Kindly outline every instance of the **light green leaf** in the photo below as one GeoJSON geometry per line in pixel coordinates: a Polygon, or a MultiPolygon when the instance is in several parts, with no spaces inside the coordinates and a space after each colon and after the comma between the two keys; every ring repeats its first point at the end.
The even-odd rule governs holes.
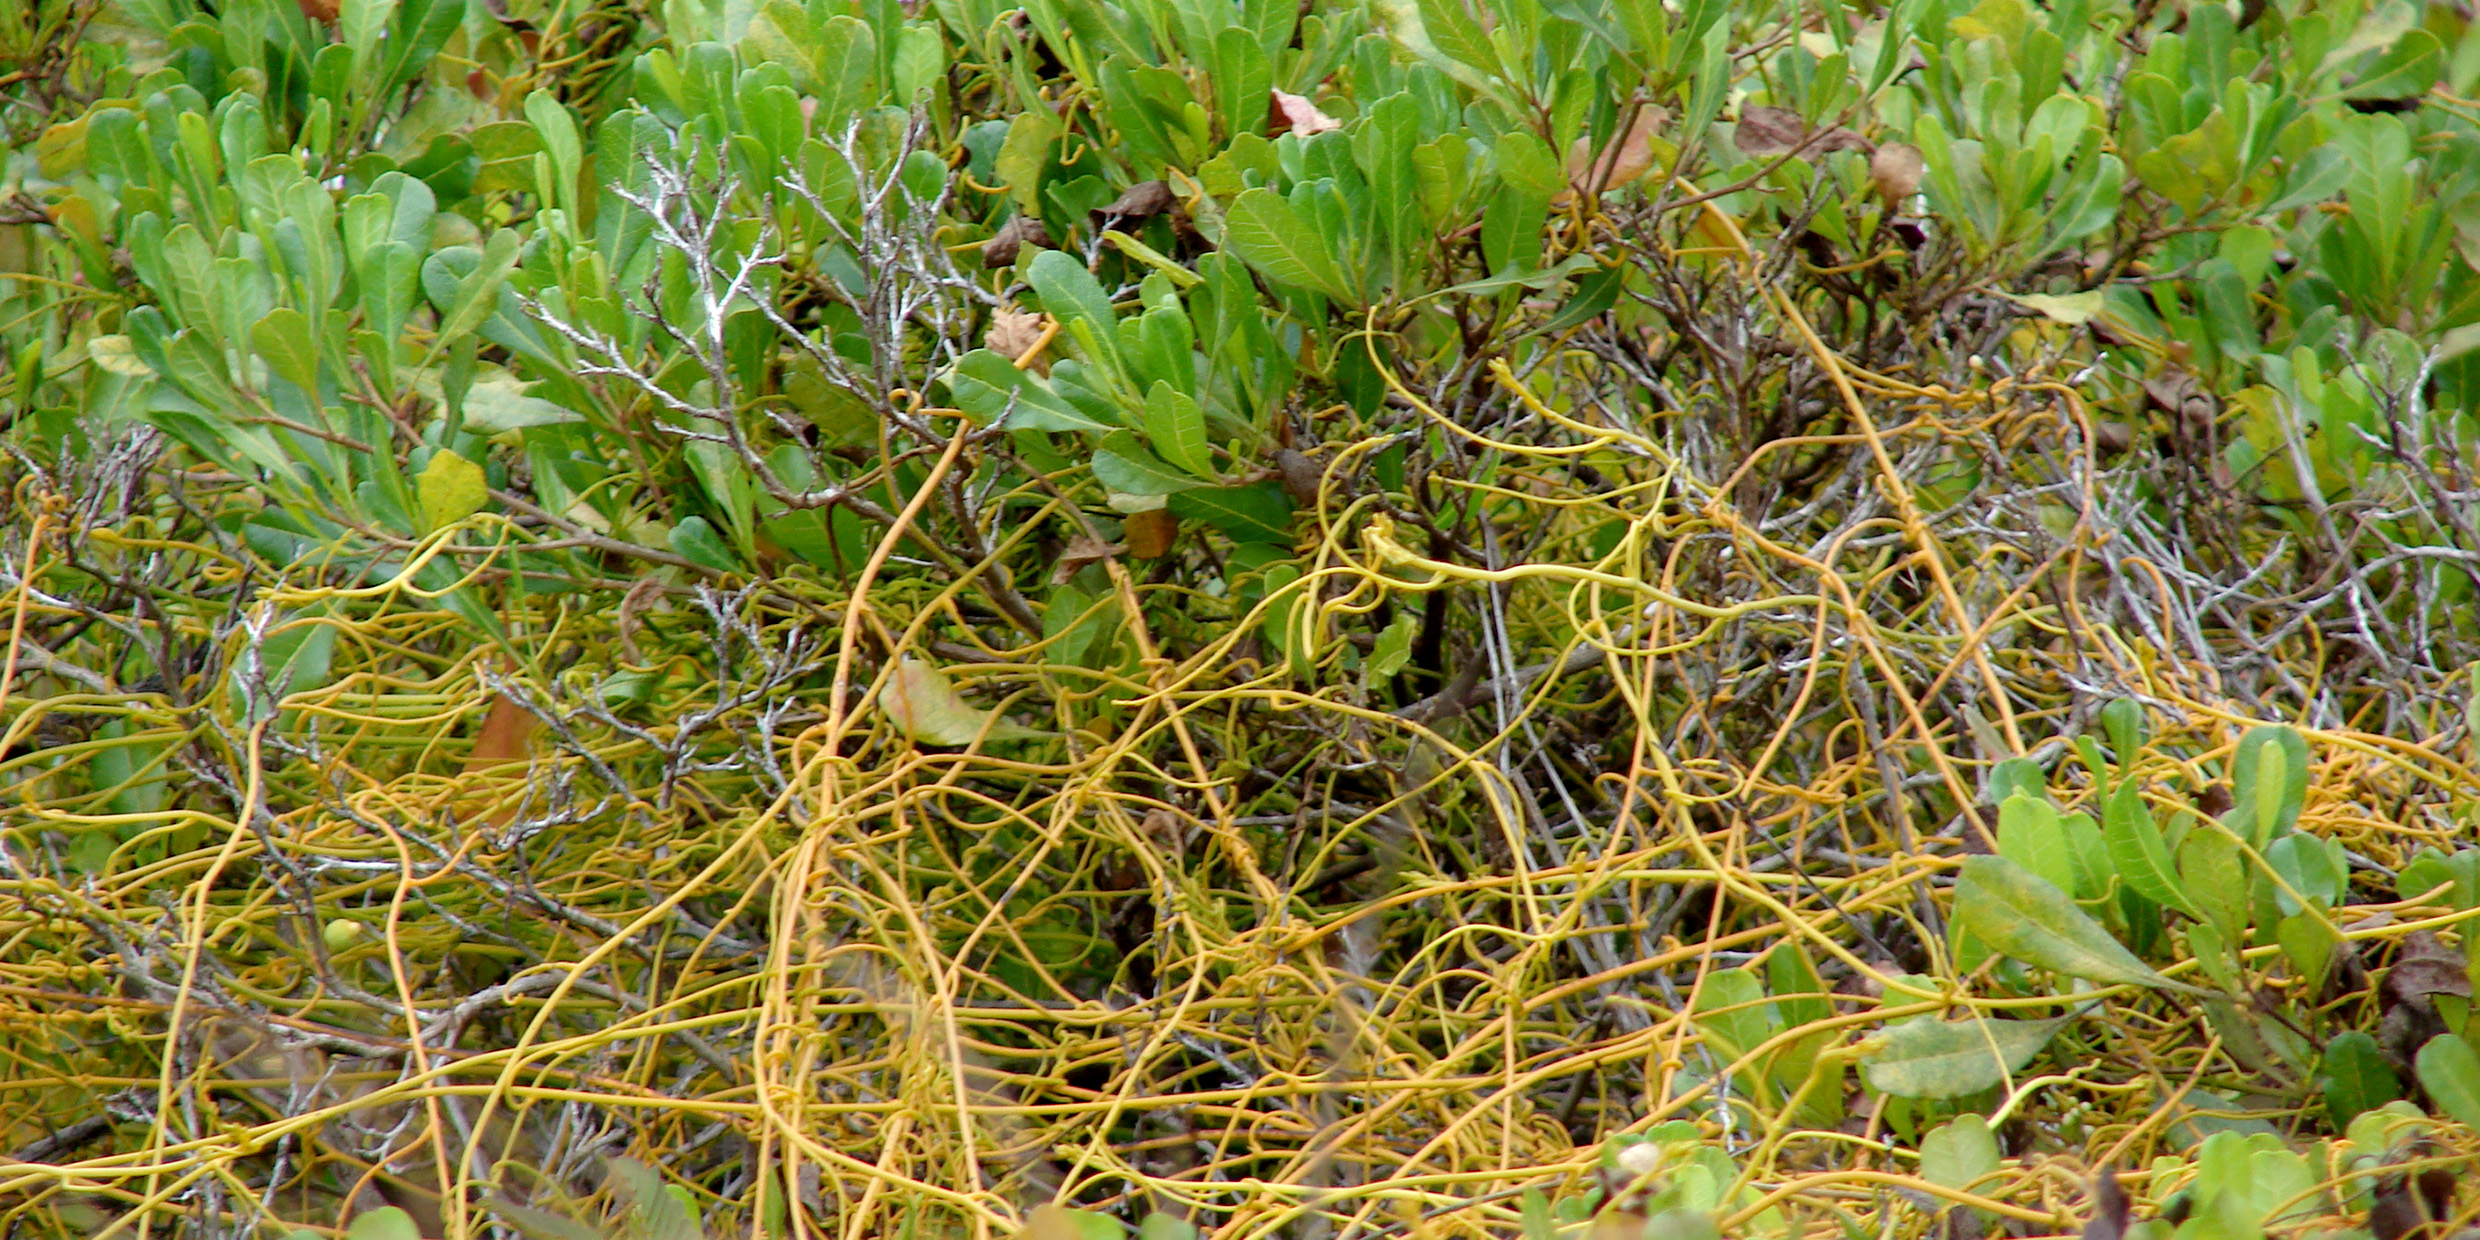
{"type": "Polygon", "coordinates": [[[1221,480],[1212,460],[1204,415],[1196,401],[1158,380],[1149,391],[1145,416],[1146,432],[1153,448],[1166,460],[1209,482],[1221,480]]]}
{"type": "Polygon", "coordinates": [[[2415,1065],[2418,1079],[2439,1109],[2461,1124],[2480,1128],[2480,1054],[2460,1034],[2446,1033],[2432,1038],[2417,1053],[2415,1065]]]}
{"type": "Polygon", "coordinates": [[[420,1229],[411,1216],[400,1208],[389,1206],[366,1212],[355,1217],[345,1234],[346,1240],[421,1240],[420,1229]]]}
{"type": "Polygon", "coordinates": [[[2055,886],[2001,856],[1979,855],[1968,857],[1956,887],[1954,914],[1957,923],[1994,950],[2036,966],[2091,980],[2207,993],[2167,980],[2139,960],[2055,886]]]}
{"type": "Polygon", "coordinates": [[[1198,487],[1203,484],[1195,479],[1169,469],[1131,435],[1116,431],[1093,453],[1092,466],[1095,477],[1110,491],[1143,496],[1159,496],[1198,487]]]}
{"type": "Polygon", "coordinates": [[[1050,735],[997,717],[995,712],[974,707],[955,690],[943,672],[931,663],[909,656],[901,658],[877,697],[878,706],[900,733],[914,740],[941,746],[966,746],[984,737],[997,740],[1032,739],[1050,735]]]}
{"type": "Polygon", "coordinates": [[[455,452],[442,450],[435,454],[416,478],[417,490],[426,528],[435,531],[480,511],[489,498],[484,468],[455,452]]]}
{"type": "Polygon", "coordinates": [[[1008,121],[1009,128],[994,162],[995,173],[1022,215],[1034,215],[1040,212],[1040,175],[1048,160],[1050,147],[1061,134],[1063,127],[1059,119],[1046,108],[1031,108],[1018,113],[1008,121]]]}
{"type": "Polygon", "coordinates": [[[1275,281],[1316,292],[1346,303],[1355,302],[1332,255],[1332,243],[1300,216],[1289,201],[1270,190],[1257,189],[1245,192],[1235,199],[1226,213],[1223,248],[1275,281]]]}
{"type": "Polygon", "coordinates": [[[486,435],[497,434],[526,427],[583,421],[582,415],[552,401],[526,394],[524,382],[503,369],[492,368],[490,372],[477,377],[467,391],[463,404],[464,428],[486,435]]]}
{"type": "Polygon", "coordinates": [[[1005,415],[1008,428],[1060,432],[1077,431],[1102,434],[1114,429],[1087,416],[1042,379],[1017,368],[1009,358],[984,348],[966,354],[949,374],[948,385],[958,407],[984,421],[995,421],[1005,415]]]}
{"type": "Polygon", "coordinates": [[[2037,1021],[1915,1019],[1885,1030],[1883,1046],[1864,1061],[1862,1073],[1870,1086],[1883,1093],[1916,1098],[1943,1098],[1975,1093],[1999,1084],[2008,1074],[2021,1070],[2071,1018],[2061,1017],[2037,1021]]]}
{"type": "Polygon", "coordinates": [[[2056,808],[2047,802],[2019,792],[2006,797],[2000,804],[1997,843],[1998,853],[2072,895],[2093,894],[2079,891],[2076,870],[2056,808]]]}
{"type": "Polygon", "coordinates": [[[318,397],[317,377],[318,359],[309,336],[309,323],[300,311],[289,307],[278,307],[265,315],[251,329],[251,341],[254,349],[276,375],[292,383],[314,401],[318,397]]]}
{"type": "Polygon", "coordinates": [[[88,357],[96,366],[108,373],[131,378],[150,378],[154,376],[152,368],[137,355],[129,336],[113,334],[93,337],[88,343],[88,357]]]}
{"type": "MultiPolygon", "coordinates": [[[[2098,289],[2085,292],[2063,295],[2023,294],[2005,294],[2012,300],[2057,322],[2070,325],[2084,324],[2100,313],[2103,307],[2103,295],[2098,289]]],[[[2120,760],[2124,762],[2126,758],[2123,754],[2120,760]]]]}
{"type": "Polygon", "coordinates": [[[1984,1117],[1968,1112],[1924,1135],[1920,1142],[1920,1175],[1927,1182],[1962,1191],[2000,1168],[2001,1152],[1995,1136],[1984,1117]]]}
{"type": "Polygon", "coordinates": [[[1364,662],[1365,673],[1373,681],[1388,678],[1398,674],[1408,662],[1413,642],[1418,633],[1419,623],[1417,616],[1408,609],[1399,612],[1376,639],[1371,653],[1364,662]]]}
{"type": "Polygon", "coordinates": [[[1107,356],[1115,356],[1115,315],[1108,295],[1082,262],[1061,250],[1044,250],[1037,254],[1027,269],[1027,280],[1041,300],[1042,308],[1068,329],[1080,321],[1090,324],[1095,348],[1107,356]]]}
{"type": "Polygon", "coordinates": [[[2105,805],[2103,830],[2105,843],[2114,866],[2132,889],[2149,899],[2197,918],[2202,916],[2185,892],[2173,868],[2159,828],[2144,801],[2142,791],[2134,779],[2122,780],[2105,805]]]}

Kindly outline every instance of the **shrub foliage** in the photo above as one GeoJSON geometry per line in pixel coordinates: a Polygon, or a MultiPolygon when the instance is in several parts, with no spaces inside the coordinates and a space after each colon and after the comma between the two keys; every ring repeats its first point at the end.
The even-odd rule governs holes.
{"type": "Polygon", "coordinates": [[[2480,1145],[2472,976],[2480,726],[2480,30],[2453,4],[1678,0],[593,0],[24,0],[8,10],[0,251],[6,670],[0,677],[0,1210],[13,1234],[826,1236],[1914,1236],[2446,1236],[2478,1210],[2456,1176],[2480,1145]]]}

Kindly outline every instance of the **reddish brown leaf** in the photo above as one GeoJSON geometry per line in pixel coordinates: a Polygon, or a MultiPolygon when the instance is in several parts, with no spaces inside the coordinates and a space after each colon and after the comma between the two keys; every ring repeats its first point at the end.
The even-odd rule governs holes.
{"type": "Polygon", "coordinates": [[[1308,98],[1274,89],[1270,94],[1268,129],[1270,136],[1278,136],[1287,131],[1304,137],[1341,128],[1341,122],[1323,113],[1308,98]]]}
{"type": "Polygon", "coordinates": [[[297,0],[300,12],[307,18],[317,23],[332,24],[338,19],[339,11],[339,0],[297,0]]]}
{"type": "Polygon", "coordinates": [[[1164,507],[1130,514],[1125,518],[1124,535],[1129,554],[1139,559],[1155,559],[1167,554],[1175,543],[1179,530],[1179,519],[1164,507]]]}
{"type": "Polygon", "coordinates": [[[537,722],[536,717],[503,692],[494,695],[467,761],[470,768],[524,760],[528,755],[530,736],[537,722]]]}

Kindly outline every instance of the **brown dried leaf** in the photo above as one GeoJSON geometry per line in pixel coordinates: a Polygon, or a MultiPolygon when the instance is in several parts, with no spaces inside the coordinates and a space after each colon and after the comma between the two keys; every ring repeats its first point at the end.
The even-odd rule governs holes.
{"type": "Polygon", "coordinates": [[[1277,452],[1276,461],[1284,488],[1291,499],[1300,506],[1314,506],[1318,500],[1323,472],[1316,462],[1297,450],[1286,448],[1277,452]]]}
{"type": "Polygon", "coordinates": [[[625,594],[618,608],[616,625],[619,646],[626,661],[632,664],[642,664],[646,661],[633,640],[640,623],[640,615],[663,594],[663,586],[659,579],[648,577],[640,580],[625,594]]]}
{"type": "Polygon", "coordinates": [[[1870,173],[1879,193],[1890,205],[1917,192],[1925,172],[1925,163],[1919,150],[1911,144],[1897,142],[1880,145],[1871,156],[1870,173]]]}
{"type": "Polygon", "coordinates": [[[1074,536],[1059,556],[1050,578],[1053,585],[1063,584],[1077,572],[1090,565],[1127,553],[1128,548],[1125,544],[1104,542],[1089,535],[1080,533],[1074,536]]]}
{"type": "Polygon", "coordinates": [[[1341,128],[1341,122],[1323,113],[1308,98],[1278,90],[1271,91],[1267,124],[1270,137],[1288,132],[1304,137],[1341,128]]]}
{"type": "Polygon", "coordinates": [[[1589,137],[1581,137],[1572,145],[1565,164],[1565,177],[1572,193],[1594,196],[1635,181],[1652,168],[1654,157],[1651,140],[1668,122],[1669,114],[1665,109],[1650,106],[1641,108],[1626,133],[1616,135],[1597,152],[1591,149],[1589,137]]]}
{"type": "Polygon", "coordinates": [[[1009,219],[982,246],[982,264],[985,269],[994,269],[1014,265],[1024,245],[1029,244],[1041,248],[1055,248],[1055,244],[1042,220],[1037,217],[1020,214],[1009,219]]]}
{"type": "MultiPolygon", "coordinates": [[[[325,24],[333,24],[337,19],[340,11],[339,0],[297,0],[298,7],[303,16],[314,22],[325,24]]],[[[504,17],[504,10],[499,15],[504,17]]]]}
{"type": "Polygon", "coordinates": [[[1151,180],[1134,184],[1115,200],[1092,213],[1097,221],[1113,219],[1124,221],[1146,219],[1172,209],[1178,201],[1166,181],[1151,180]]]}
{"type": "Polygon", "coordinates": [[[1046,342],[1046,318],[1038,312],[1002,308],[993,313],[991,327],[985,332],[984,345],[993,351],[1021,362],[1027,352],[1046,342]]]}
{"type": "Polygon", "coordinates": [[[1179,530],[1179,519],[1166,508],[1156,508],[1128,514],[1124,524],[1124,535],[1129,553],[1135,558],[1156,559],[1168,553],[1176,541],[1179,530]]]}
{"type": "Polygon", "coordinates": [[[1756,105],[1743,107],[1735,127],[1734,142],[1742,152],[1755,159],[1769,159],[1784,155],[1799,147],[1807,132],[1806,124],[1798,114],[1782,108],[1756,105]]]}
{"type": "Polygon", "coordinates": [[[1829,130],[1817,140],[1812,149],[1819,153],[1842,151],[1869,153],[1875,149],[1874,144],[1857,133],[1841,126],[1837,126],[1829,130]]]}
{"type": "Polygon", "coordinates": [[[505,693],[494,694],[467,761],[468,767],[479,767],[524,760],[528,755],[528,742],[536,724],[537,718],[505,693]]]}

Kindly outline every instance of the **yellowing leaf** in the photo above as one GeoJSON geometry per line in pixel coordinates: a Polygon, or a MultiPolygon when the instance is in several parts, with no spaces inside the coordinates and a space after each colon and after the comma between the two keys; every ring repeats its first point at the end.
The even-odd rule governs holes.
{"type": "Polygon", "coordinates": [[[416,478],[419,499],[426,527],[433,531],[461,520],[480,510],[489,497],[483,468],[455,452],[439,451],[416,478]]]}
{"type": "Polygon", "coordinates": [[[2080,325],[2100,314],[2103,308],[2103,294],[2097,290],[2058,296],[2036,294],[2008,295],[2014,301],[2055,321],[2071,325],[2080,325]]]}
{"type": "Polygon", "coordinates": [[[128,336],[115,334],[94,337],[88,343],[89,358],[100,368],[109,373],[134,378],[151,377],[154,373],[150,366],[138,357],[128,336]]]}
{"type": "Polygon", "coordinates": [[[922,660],[904,656],[877,697],[878,705],[898,731],[914,740],[933,745],[966,746],[985,736],[991,739],[1031,739],[1049,734],[996,718],[994,712],[974,707],[956,692],[940,669],[922,660]]]}

